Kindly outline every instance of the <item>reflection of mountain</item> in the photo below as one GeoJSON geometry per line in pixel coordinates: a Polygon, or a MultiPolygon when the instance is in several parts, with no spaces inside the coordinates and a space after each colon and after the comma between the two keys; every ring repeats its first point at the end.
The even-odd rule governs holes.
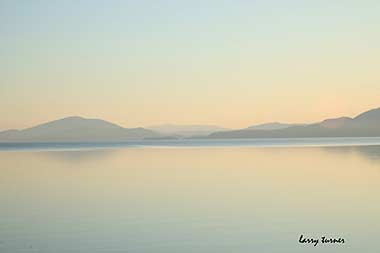
{"type": "Polygon", "coordinates": [[[343,155],[345,156],[349,153],[353,152],[361,156],[370,161],[372,161],[380,164],[380,146],[378,145],[373,145],[369,146],[354,146],[334,147],[321,147],[319,148],[327,152],[330,152],[343,155]]]}
{"type": "Polygon", "coordinates": [[[119,151],[116,149],[93,149],[91,150],[62,150],[58,152],[53,151],[53,152],[49,151],[45,152],[37,152],[33,155],[37,155],[62,162],[69,163],[77,164],[78,163],[91,162],[104,161],[119,151]]]}
{"type": "Polygon", "coordinates": [[[106,142],[121,141],[133,139],[138,139],[158,137],[160,135],[152,131],[142,128],[124,128],[115,124],[99,119],[88,119],[80,117],[68,117],[62,119],[56,120],[23,130],[11,130],[0,132],[0,142],[106,142]]]}
{"type": "Polygon", "coordinates": [[[380,162],[380,146],[359,146],[357,147],[353,147],[353,150],[362,156],[363,156],[369,160],[373,161],[380,162]]]}
{"type": "Polygon", "coordinates": [[[292,126],[280,129],[268,130],[245,129],[212,133],[207,138],[289,138],[312,137],[367,137],[380,136],[380,109],[378,108],[363,113],[354,118],[343,117],[334,119],[328,119],[318,123],[308,125],[292,126]]]}

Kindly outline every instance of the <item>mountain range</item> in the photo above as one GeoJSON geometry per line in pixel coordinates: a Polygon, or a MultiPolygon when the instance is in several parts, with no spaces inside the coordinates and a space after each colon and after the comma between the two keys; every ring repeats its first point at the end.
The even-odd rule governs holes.
{"type": "Polygon", "coordinates": [[[210,134],[214,132],[226,131],[230,130],[230,129],[217,126],[213,125],[187,125],[167,124],[163,124],[161,125],[157,125],[145,127],[148,129],[156,132],[162,135],[167,136],[184,137],[205,136],[210,134]]]}
{"type": "Polygon", "coordinates": [[[324,120],[321,122],[305,125],[292,125],[284,128],[267,130],[268,129],[253,129],[249,128],[237,130],[218,132],[213,133],[207,136],[207,138],[286,138],[295,138],[318,137],[371,137],[380,136],[380,108],[376,108],[363,113],[353,118],[347,117],[343,117],[324,120]]]}
{"type": "Polygon", "coordinates": [[[21,130],[9,130],[0,132],[0,142],[81,142],[120,142],[132,140],[150,139],[191,138],[206,138],[213,139],[236,138],[292,138],[315,137],[380,137],[380,108],[376,108],[360,114],[354,118],[346,117],[342,117],[324,120],[320,122],[311,124],[293,124],[274,122],[251,126],[243,129],[235,130],[229,130],[225,128],[211,125],[179,125],[169,124],[152,126],[145,128],[125,128],[116,124],[99,119],[89,119],[77,116],[69,117],[45,123],[29,128],[21,130]]]}

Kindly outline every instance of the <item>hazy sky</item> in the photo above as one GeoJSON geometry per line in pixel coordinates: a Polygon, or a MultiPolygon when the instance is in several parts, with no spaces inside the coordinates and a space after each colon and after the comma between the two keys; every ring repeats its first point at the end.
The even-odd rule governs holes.
{"type": "Polygon", "coordinates": [[[310,1],[306,0],[216,1],[179,0],[89,1],[46,1],[0,0],[0,129],[22,128],[43,122],[72,115],[101,118],[129,127],[163,123],[198,123],[215,124],[231,127],[240,127],[268,121],[311,122],[330,117],[345,115],[352,116],[365,110],[380,106],[380,0],[326,0],[310,1]]]}

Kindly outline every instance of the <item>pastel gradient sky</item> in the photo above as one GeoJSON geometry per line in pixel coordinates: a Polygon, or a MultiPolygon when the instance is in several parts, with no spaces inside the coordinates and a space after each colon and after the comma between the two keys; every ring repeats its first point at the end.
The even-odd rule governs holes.
{"type": "Polygon", "coordinates": [[[269,121],[298,122],[311,122],[342,115],[353,116],[363,111],[380,106],[380,0],[328,0],[309,1],[305,0],[217,1],[144,0],[124,1],[28,1],[0,0],[0,130],[11,128],[24,128],[35,124],[73,115],[100,118],[128,127],[165,123],[193,124],[215,124],[236,128],[269,121]]]}

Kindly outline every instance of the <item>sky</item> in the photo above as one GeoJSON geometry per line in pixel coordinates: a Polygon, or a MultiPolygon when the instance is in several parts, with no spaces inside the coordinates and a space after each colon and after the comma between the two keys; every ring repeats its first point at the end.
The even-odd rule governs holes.
{"type": "Polygon", "coordinates": [[[273,121],[290,122],[314,122],[337,116],[354,116],[364,111],[380,106],[380,0],[321,0],[317,1],[293,0],[228,1],[166,0],[111,1],[87,0],[78,1],[0,0],[0,116],[0,130],[13,128],[20,129],[44,122],[74,115],[92,118],[100,118],[128,127],[136,127],[166,123],[189,124],[211,124],[234,128],[246,127],[253,124],[273,121]]]}

